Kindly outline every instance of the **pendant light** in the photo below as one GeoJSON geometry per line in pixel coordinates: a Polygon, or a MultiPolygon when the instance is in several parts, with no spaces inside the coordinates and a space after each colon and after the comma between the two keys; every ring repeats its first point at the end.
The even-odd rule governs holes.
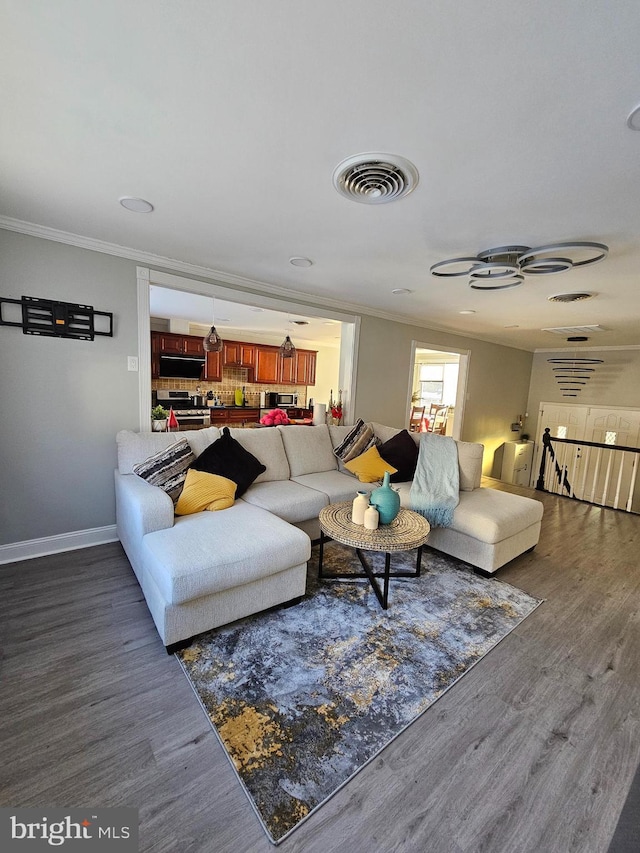
{"type": "Polygon", "coordinates": [[[296,349],[294,345],[291,340],[289,335],[286,335],[284,340],[279,349],[279,353],[282,358],[291,358],[295,355],[296,349]]]}
{"type": "MultiPolygon", "coordinates": [[[[296,351],[296,349],[288,334],[287,334],[279,349],[279,353],[280,357],[285,358],[294,358],[296,351]]],[[[290,323],[290,315],[288,315],[288,326],[290,323]]]]}
{"type": "MultiPolygon", "coordinates": [[[[212,325],[209,332],[207,334],[203,339],[203,348],[205,352],[221,352],[223,348],[223,341],[216,330],[215,325],[212,325]]],[[[213,299],[213,319],[215,323],[215,299],[213,299]]]]}

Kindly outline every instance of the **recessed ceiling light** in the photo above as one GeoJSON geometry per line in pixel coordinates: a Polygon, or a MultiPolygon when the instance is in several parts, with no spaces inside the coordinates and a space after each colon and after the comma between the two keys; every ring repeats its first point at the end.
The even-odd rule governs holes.
{"type": "Polygon", "coordinates": [[[304,257],[292,257],[288,260],[290,264],[298,267],[309,267],[313,265],[313,261],[308,258],[304,257]]]}
{"type": "Polygon", "coordinates": [[[119,198],[118,200],[121,205],[128,210],[133,212],[146,213],[153,211],[154,207],[150,202],[140,198],[124,196],[119,198]]]}
{"type": "Polygon", "coordinates": [[[640,105],[638,105],[630,113],[627,118],[627,126],[632,130],[636,131],[640,131],[640,105]]]}
{"type": "Polygon", "coordinates": [[[396,288],[391,291],[391,293],[397,295],[401,295],[408,294],[413,292],[413,290],[406,288],[396,288]]]}
{"type": "Polygon", "coordinates": [[[259,307],[252,307],[251,306],[250,311],[254,312],[259,313],[264,311],[265,310],[259,307]]]}
{"type": "Polygon", "coordinates": [[[459,314],[464,315],[472,315],[476,313],[476,311],[471,309],[467,309],[459,311],[459,314]]]}
{"type": "Polygon", "coordinates": [[[510,324],[512,325],[508,325],[504,326],[505,329],[518,328],[519,328],[519,325],[517,324],[510,324]]]}

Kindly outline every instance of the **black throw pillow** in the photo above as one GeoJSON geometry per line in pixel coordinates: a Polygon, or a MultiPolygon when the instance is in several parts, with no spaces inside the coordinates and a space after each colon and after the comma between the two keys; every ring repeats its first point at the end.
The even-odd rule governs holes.
{"type": "Polygon", "coordinates": [[[248,451],[235,439],[231,435],[228,427],[224,427],[221,437],[207,447],[195,460],[189,467],[201,471],[226,477],[237,484],[236,498],[240,497],[261,473],[266,472],[266,467],[252,454],[248,451]]]}
{"type": "Polygon", "coordinates": [[[405,482],[413,479],[418,459],[418,446],[406,429],[399,432],[386,442],[378,447],[379,454],[385,462],[397,469],[397,473],[390,476],[390,482],[405,482]]]}

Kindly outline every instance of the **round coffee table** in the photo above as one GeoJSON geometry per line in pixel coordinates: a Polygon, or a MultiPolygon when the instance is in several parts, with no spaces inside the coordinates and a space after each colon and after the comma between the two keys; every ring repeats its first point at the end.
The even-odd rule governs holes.
{"type": "Polygon", "coordinates": [[[318,578],[323,579],[341,579],[368,578],[379,602],[383,609],[388,609],[388,594],[390,577],[420,577],[422,550],[430,532],[430,526],[427,520],[418,513],[407,509],[401,509],[395,519],[389,524],[380,526],[375,530],[369,530],[351,521],[352,501],[346,501],[327,505],[319,512],[319,522],[321,530],[319,553],[319,565],[318,578]],[[354,548],[365,573],[323,573],[324,543],[330,539],[354,548]],[[391,552],[407,551],[417,549],[416,572],[391,572],[391,552]],[[385,572],[375,573],[364,556],[363,551],[385,552],[385,572]],[[383,578],[383,589],[381,590],[377,578],[383,578]]]}

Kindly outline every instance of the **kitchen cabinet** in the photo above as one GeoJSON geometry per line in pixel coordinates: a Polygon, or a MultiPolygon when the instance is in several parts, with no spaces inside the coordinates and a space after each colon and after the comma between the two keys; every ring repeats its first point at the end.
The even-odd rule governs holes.
{"type": "Polygon", "coordinates": [[[256,354],[256,345],[241,342],[231,341],[224,341],[223,352],[223,365],[231,367],[253,368],[255,366],[256,354]]]}
{"type": "Polygon", "coordinates": [[[295,384],[308,386],[315,385],[317,353],[315,351],[297,350],[295,359],[296,363],[295,368],[295,384]]]}
{"type": "Polygon", "coordinates": [[[211,408],[211,425],[221,428],[225,426],[232,426],[236,427],[259,422],[259,409],[247,407],[230,407],[226,408],[211,408]]]}
{"type": "Polygon", "coordinates": [[[203,380],[214,381],[221,381],[222,377],[222,352],[207,352],[204,371],[203,380]]]}
{"type": "Polygon", "coordinates": [[[316,351],[297,350],[293,358],[284,359],[280,356],[279,347],[257,345],[254,382],[264,384],[315,385],[316,361],[317,355],[316,351]]]}
{"type": "Polygon", "coordinates": [[[159,354],[176,354],[203,355],[204,351],[201,337],[159,332],[151,332],[152,346],[152,352],[156,352],[159,354]]]}
{"type": "Polygon", "coordinates": [[[282,360],[279,354],[279,348],[274,346],[268,346],[258,345],[256,348],[254,381],[258,384],[278,384],[280,381],[280,363],[282,360]]]}

